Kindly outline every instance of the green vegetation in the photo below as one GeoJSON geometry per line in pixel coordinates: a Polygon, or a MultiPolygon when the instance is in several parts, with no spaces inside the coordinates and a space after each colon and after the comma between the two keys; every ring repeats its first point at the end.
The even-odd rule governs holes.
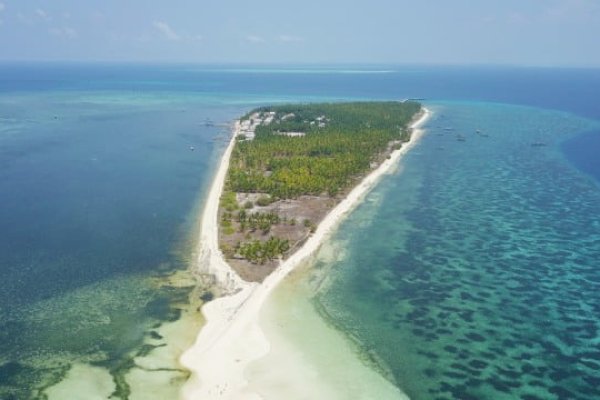
{"type": "Polygon", "coordinates": [[[308,219],[305,219],[303,225],[304,223],[304,227],[308,228],[311,233],[314,233],[316,230],[316,226],[313,222],[308,219]]]}
{"type": "Polygon", "coordinates": [[[261,207],[267,206],[273,202],[273,200],[270,196],[264,195],[257,199],[256,204],[259,206],[263,206],[261,207]]]}
{"type": "Polygon", "coordinates": [[[260,229],[264,235],[265,234],[269,233],[271,226],[280,223],[280,219],[278,215],[272,212],[268,213],[262,213],[258,212],[252,213],[247,213],[246,210],[242,210],[238,213],[237,220],[239,223],[240,228],[240,232],[245,232],[248,228],[252,233],[258,229],[260,229]]]}
{"type": "MultiPolygon", "coordinates": [[[[382,161],[393,150],[397,150],[410,138],[409,123],[420,110],[421,104],[414,102],[367,102],[291,105],[265,107],[250,111],[241,119],[260,124],[254,129],[254,139],[249,141],[246,135],[239,135],[232,153],[225,190],[221,198],[221,233],[231,236],[228,243],[221,243],[222,252],[228,257],[241,257],[253,263],[263,264],[284,255],[290,248],[290,241],[274,236],[266,236],[274,232],[285,231],[285,226],[297,226],[293,232],[314,233],[317,227],[316,223],[309,219],[298,220],[293,217],[281,219],[274,211],[252,212],[254,207],[266,207],[279,200],[295,198],[301,195],[328,195],[332,197],[352,186],[355,180],[370,170],[373,164],[382,161]],[[238,204],[237,196],[239,192],[259,194],[251,200],[238,204]],[[245,240],[233,246],[233,241],[243,236],[245,240]]],[[[331,199],[333,205],[337,200],[331,199]]]]}
{"type": "Polygon", "coordinates": [[[231,191],[224,191],[222,194],[220,202],[221,207],[230,212],[237,210],[239,206],[238,205],[237,199],[236,197],[236,193],[231,191]]]}
{"type": "Polygon", "coordinates": [[[395,146],[411,137],[407,125],[421,107],[417,102],[356,102],[347,103],[288,105],[260,108],[246,115],[256,112],[275,112],[275,120],[270,124],[257,126],[254,140],[237,142],[232,154],[227,185],[229,191],[268,193],[274,199],[292,198],[306,194],[315,195],[328,194],[332,197],[349,186],[354,178],[369,170],[372,162],[377,160],[389,147],[391,143],[395,146]],[[304,136],[285,136],[286,132],[303,132],[304,136]]]}
{"type": "Polygon", "coordinates": [[[256,240],[241,244],[238,251],[240,255],[251,262],[264,264],[267,260],[271,260],[284,254],[289,248],[289,241],[280,239],[275,237],[270,237],[267,241],[263,242],[256,240]]]}

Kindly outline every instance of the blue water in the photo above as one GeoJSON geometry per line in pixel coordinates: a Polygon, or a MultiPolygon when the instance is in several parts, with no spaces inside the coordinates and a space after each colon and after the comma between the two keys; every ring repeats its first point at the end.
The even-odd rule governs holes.
{"type": "Polygon", "coordinates": [[[560,143],[566,137],[598,127],[596,122],[561,113],[514,106],[480,103],[432,103],[435,116],[428,125],[428,136],[405,160],[403,173],[387,179],[345,223],[334,239],[343,243],[348,254],[332,268],[333,283],[315,299],[338,324],[360,339],[367,349],[376,349],[392,378],[412,399],[513,399],[596,398],[600,393],[600,354],[598,345],[600,298],[598,288],[600,276],[596,267],[600,254],[600,190],[588,176],[573,168],[560,151],[560,143]],[[457,132],[467,137],[464,142],[456,139],[457,132]],[[546,146],[531,146],[542,141],[546,146]]]}
{"type": "MultiPolygon", "coordinates": [[[[61,379],[74,362],[90,362],[108,368],[115,376],[127,373],[126,361],[137,355],[144,341],[162,321],[177,319],[180,311],[175,305],[185,299],[191,288],[175,288],[159,285],[161,278],[188,266],[198,203],[202,199],[225,141],[212,141],[224,128],[204,126],[205,117],[227,122],[242,111],[239,107],[215,107],[201,98],[180,100],[175,95],[168,99],[152,93],[142,95],[123,92],[77,92],[30,90],[0,94],[0,272],[0,398],[26,399],[61,379]]],[[[28,86],[30,76],[21,77],[28,86]]]]}
{"type": "Polygon", "coordinates": [[[591,177],[600,183],[600,158],[598,155],[598,149],[600,149],[600,132],[596,130],[581,134],[562,143],[561,148],[565,155],[574,166],[583,172],[587,173],[591,177]]]}
{"type": "Polygon", "coordinates": [[[173,305],[185,299],[190,289],[158,288],[155,280],[187,267],[195,218],[223,144],[223,127],[206,127],[205,118],[224,123],[257,105],[275,102],[423,97],[435,113],[425,140],[405,161],[404,173],[388,178],[340,230],[349,254],[328,290],[316,296],[333,320],[382,357],[392,372],[391,378],[415,398],[575,398],[593,398],[598,376],[598,302],[594,262],[600,258],[598,216],[600,167],[594,155],[600,150],[600,70],[370,66],[288,67],[161,65],[61,64],[4,64],[0,66],[0,356],[0,398],[27,398],[62,378],[72,363],[83,361],[107,368],[115,376],[122,376],[128,362],[157,324],[179,317],[173,305]],[[466,142],[456,141],[456,132],[467,136],[466,142]]]}

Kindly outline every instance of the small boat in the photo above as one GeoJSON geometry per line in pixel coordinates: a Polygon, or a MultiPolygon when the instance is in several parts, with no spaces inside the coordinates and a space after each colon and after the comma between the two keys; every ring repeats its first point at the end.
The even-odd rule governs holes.
{"type": "Polygon", "coordinates": [[[195,147],[193,146],[191,146],[189,147],[190,151],[194,151],[195,149],[195,147]]]}
{"type": "Polygon", "coordinates": [[[543,142],[535,142],[531,143],[531,146],[534,147],[543,147],[547,146],[547,144],[543,142]]]}
{"type": "Polygon", "coordinates": [[[456,140],[459,141],[463,142],[467,140],[466,139],[465,136],[464,136],[460,134],[456,136],[456,140]]]}

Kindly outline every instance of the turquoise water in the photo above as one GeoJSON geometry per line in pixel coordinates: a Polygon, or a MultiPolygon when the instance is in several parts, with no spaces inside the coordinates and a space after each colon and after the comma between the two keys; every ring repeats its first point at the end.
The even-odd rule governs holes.
{"type": "Polygon", "coordinates": [[[329,269],[332,282],[319,292],[314,300],[335,324],[361,341],[364,350],[375,351],[392,374],[391,378],[413,399],[591,399],[600,397],[600,295],[598,263],[600,259],[600,189],[592,177],[575,168],[561,151],[561,143],[579,133],[598,130],[598,123],[560,112],[488,103],[431,103],[435,115],[427,124],[427,137],[403,160],[403,172],[387,178],[345,222],[333,239],[347,251],[342,261],[316,267],[329,269]]]}
{"type": "Polygon", "coordinates": [[[285,96],[220,90],[224,84],[234,88],[242,79],[239,74],[202,72],[188,72],[188,67],[89,65],[4,65],[0,65],[0,310],[0,399],[17,399],[58,398],[64,392],[90,391],[89,396],[124,399],[173,397],[188,375],[176,361],[182,350],[192,344],[202,319],[198,310],[204,288],[198,289],[193,275],[198,218],[213,174],[230,135],[230,123],[255,105],[310,98],[297,96],[292,90],[285,96]],[[161,382],[171,390],[151,390],[161,382]],[[177,328],[163,328],[168,323],[177,323],[177,328]]]}
{"type": "MultiPolygon", "coordinates": [[[[186,271],[191,258],[198,206],[203,197],[225,142],[211,140],[228,128],[204,126],[205,117],[227,122],[241,111],[237,106],[222,106],[217,108],[200,97],[119,92],[91,92],[36,91],[0,94],[0,263],[2,274],[0,282],[0,399],[41,398],[44,389],[62,380],[73,365],[84,363],[103,368],[112,374],[118,394],[115,398],[123,398],[129,389],[122,379],[134,366],[133,359],[163,345],[164,339],[147,344],[148,340],[160,338],[155,330],[164,322],[178,319],[195,283],[191,277],[179,276],[173,284],[166,282],[175,271],[186,271]]],[[[183,380],[187,375],[186,371],[176,371],[183,380]]]]}
{"type": "MultiPolygon", "coordinates": [[[[332,269],[333,284],[317,298],[338,327],[359,338],[366,351],[387,363],[388,378],[417,398],[512,398],[519,394],[550,398],[570,398],[565,389],[581,398],[593,398],[599,360],[596,328],[598,307],[593,266],[598,257],[597,182],[598,127],[581,117],[600,119],[600,70],[570,69],[362,66],[320,66],[308,67],[69,64],[0,64],[0,399],[43,398],[43,391],[57,382],[69,384],[53,393],[76,392],[100,396],[93,385],[117,389],[112,398],[170,398],[154,388],[171,380],[177,387],[188,375],[175,364],[156,379],[146,356],[166,350],[173,339],[162,337],[164,326],[182,316],[198,317],[197,304],[188,302],[195,283],[186,271],[192,261],[197,216],[217,161],[225,146],[226,126],[206,126],[206,118],[225,124],[257,105],[294,101],[424,98],[500,102],[542,107],[545,111],[488,103],[429,102],[437,116],[429,123],[430,133],[406,160],[404,173],[386,179],[351,218],[335,239],[345,261],[320,265],[332,269]],[[152,373],[146,379],[132,379],[132,370],[152,373]],[[546,146],[530,147],[531,142],[546,142],[546,146]],[[457,142],[457,132],[467,138],[457,142]]],[[[174,336],[193,340],[194,326],[174,336]]],[[[177,351],[158,357],[176,362],[177,351]]]]}

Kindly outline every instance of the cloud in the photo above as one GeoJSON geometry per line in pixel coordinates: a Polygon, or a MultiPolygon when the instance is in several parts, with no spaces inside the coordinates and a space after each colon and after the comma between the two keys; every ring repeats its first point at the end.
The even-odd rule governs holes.
{"type": "Polygon", "coordinates": [[[281,42],[291,43],[289,42],[303,42],[304,40],[304,38],[298,36],[288,35],[280,35],[277,39],[281,42]]]}
{"type": "Polygon", "coordinates": [[[599,14],[600,10],[600,4],[598,4],[597,0],[558,0],[549,6],[545,11],[543,16],[547,19],[556,21],[561,20],[575,20],[588,19],[599,14]]]}
{"type": "Polygon", "coordinates": [[[166,22],[160,21],[154,21],[153,25],[165,38],[169,40],[176,41],[180,40],[181,38],[166,22]]]}
{"type": "Polygon", "coordinates": [[[247,35],[245,38],[245,40],[251,43],[264,43],[265,41],[265,39],[259,36],[253,35],[247,35]]]}
{"type": "Polygon", "coordinates": [[[55,36],[57,36],[66,39],[73,39],[77,37],[78,36],[77,31],[72,28],[68,27],[57,27],[49,29],[49,33],[55,36]]]}
{"type": "Polygon", "coordinates": [[[47,12],[40,8],[36,8],[38,9],[35,9],[35,14],[40,18],[46,21],[49,21],[51,18],[47,12]]]}
{"type": "Polygon", "coordinates": [[[4,3],[0,2],[0,12],[2,12],[5,8],[5,7],[4,3]]]}

